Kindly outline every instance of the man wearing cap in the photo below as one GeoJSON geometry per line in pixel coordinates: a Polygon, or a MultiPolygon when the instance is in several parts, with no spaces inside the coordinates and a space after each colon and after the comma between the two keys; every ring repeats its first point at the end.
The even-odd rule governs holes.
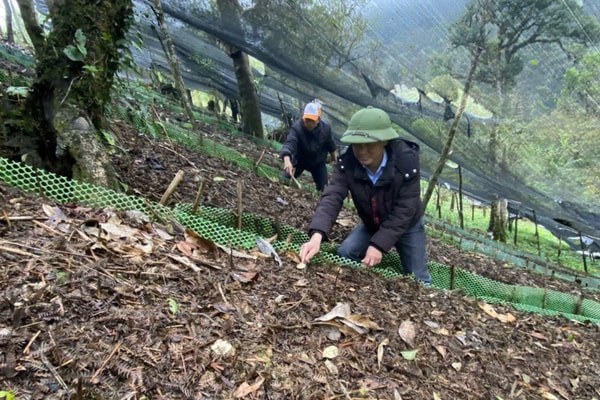
{"type": "Polygon", "coordinates": [[[328,181],[326,164],[328,153],[334,163],[336,159],[336,147],[334,142],[330,125],[321,118],[321,105],[315,101],[307,104],[304,110],[303,117],[296,120],[290,129],[281,150],[280,155],[284,162],[284,169],[282,176],[287,182],[293,174],[296,179],[306,170],[310,172],[318,191],[322,192],[328,181]]]}
{"type": "Polygon", "coordinates": [[[418,281],[431,285],[431,276],[427,267],[426,240],[423,217],[424,206],[421,200],[420,183],[419,146],[415,143],[401,139],[391,125],[387,112],[377,108],[368,107],[355,113],[349,122],[348,128],[341,138],[342,142],[351,146],[337,162],[329,184],[322,195],[309,228],[310,240],[302,245],[300,252],[301,262],[307,262],[319,252],[322,241],[327,239],[349,192],[362,222],[339,246],[338,255],[360,262],[368,268],[378,265],[385,253],[395,247],[398,251],[405,276],[413,274],[418,281]]]}

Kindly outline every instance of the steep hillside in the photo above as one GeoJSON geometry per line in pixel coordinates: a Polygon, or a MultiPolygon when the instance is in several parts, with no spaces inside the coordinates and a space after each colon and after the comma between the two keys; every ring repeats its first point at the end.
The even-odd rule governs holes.
{"type": "MultiPolygon", "coordinates": [[[[424,287],[406,278],[389,278],[361,269],[320,262],[298,270],[298,259],[293,249],[270,255],[260,248],[236,248],[204,239],[174,221],[75,202],[62,203],[20,192],[0,181],[0,283],[4,289],[0,303],[0,391],[10,391],[19,399],[375,399],[600,399],[600,354],[598,347],[599,325],[519,311],[508,305],[481,302],[465,296],[463,291],[424,287]]],[[[113,158],[128,193],[154,204],[162,200],[168,209],[195,203],[201,185],[206,182],[198,203],[220,210],[242,211],[305,231],[318,198],[309,190],[294,189],[240,166],[209,147],[199,151],[171,141],[156,139],[115,115],[111,128],[117,139],[113,158]],[[163,196],[180,171],[184,176],[170,197],[163,196]]],[[[430,238],[427,251],[431,261],[451,265],[506,283],[551,289],[580,296],[581,303],[600,300],[596,292],[579,289],[577,284],[534,273],[473,253],[465,252],[430,238]]],[[[223,129],[229,124],[218,122],[204,124],[196,134],[242,153],[245,159],[281,168],[273,149],[223,129]]],[[[357,221],[350,209],[341,215],[331,240],[338,243],[357,221]]],[[[181,116],[157,105],[156,110],[162,121],[177,121],[181,116]]],[[[303,186],[310,190],[311,182],[302,179],[303,186]]]]}

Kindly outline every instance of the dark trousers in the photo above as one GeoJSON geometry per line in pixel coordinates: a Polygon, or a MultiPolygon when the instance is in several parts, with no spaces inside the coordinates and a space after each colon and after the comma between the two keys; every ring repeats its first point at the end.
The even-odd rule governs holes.
{"type": "MultiPolygon", "coordinates": [[[[416,279],[424,283],[430,284],[432,279],[427,264],[425,227],[423,217],[419,222],[405,232],[395,246],[399,254],[403,269],[403,275],[409,275],[414,274],[416,279]]],[[[342,242],[337,251],[338,255],[359,262],[365,257],[369,242],[373,234],[362,224],[351,232],[349,236],[342,242]]]]}
{"type": "MultiPolygon", "coordinates": [[[[310,172],[315,183],[316,189],[321,193],[328,182],[328,175],[326,165],[325,163],[312,166],[295,165],[294,178],[298,178],[305,170],[310,172]]],[[[282,178],[287,181],[292,177],[284,171],[282,174],[282,178]]]]}

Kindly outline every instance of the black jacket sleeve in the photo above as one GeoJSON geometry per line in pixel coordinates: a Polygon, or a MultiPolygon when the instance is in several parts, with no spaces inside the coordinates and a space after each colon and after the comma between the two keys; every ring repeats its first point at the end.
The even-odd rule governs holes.
{"type": "Polygon", "coordinates": [[[296,121],[289,130],[280,152],[280,156],[282,160],[286,156],[290,156],[293,160],[297,155],[299,140],[299,133],[298,128],[299,121],[296,121]]]}

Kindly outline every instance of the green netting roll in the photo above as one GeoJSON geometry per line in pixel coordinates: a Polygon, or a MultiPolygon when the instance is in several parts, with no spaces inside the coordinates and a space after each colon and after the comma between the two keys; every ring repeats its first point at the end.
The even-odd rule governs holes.
{"type": "Polygon", "coordinates": [[[547,293],[545,289],[541,288],[535,288],[520,286],[514,286],[512,291],[512,295],[509,301],[512,302],[531,305],[532,306],[540,308],[545,308],[546,298],[547,293]]]}
{"type": "Polygon", "coordinates": [[[581,303],[578,311],[581,316],[588,317],[600,323],[600,307],[599,309],[600,304],[598,302],[587,299],[582,299],[581,303]]]}
{"type": "MultiPolygon", "coordinates": [[[[546,293],[545,302],[541,308],[549,309],[559,311],[559,312],[572,314],[577,313],[579,298],[576,296],[551,290],[547,290],[546,293]]],[[[600,318],[600,308],[597,312],[597,317],[600,318]]]]}

